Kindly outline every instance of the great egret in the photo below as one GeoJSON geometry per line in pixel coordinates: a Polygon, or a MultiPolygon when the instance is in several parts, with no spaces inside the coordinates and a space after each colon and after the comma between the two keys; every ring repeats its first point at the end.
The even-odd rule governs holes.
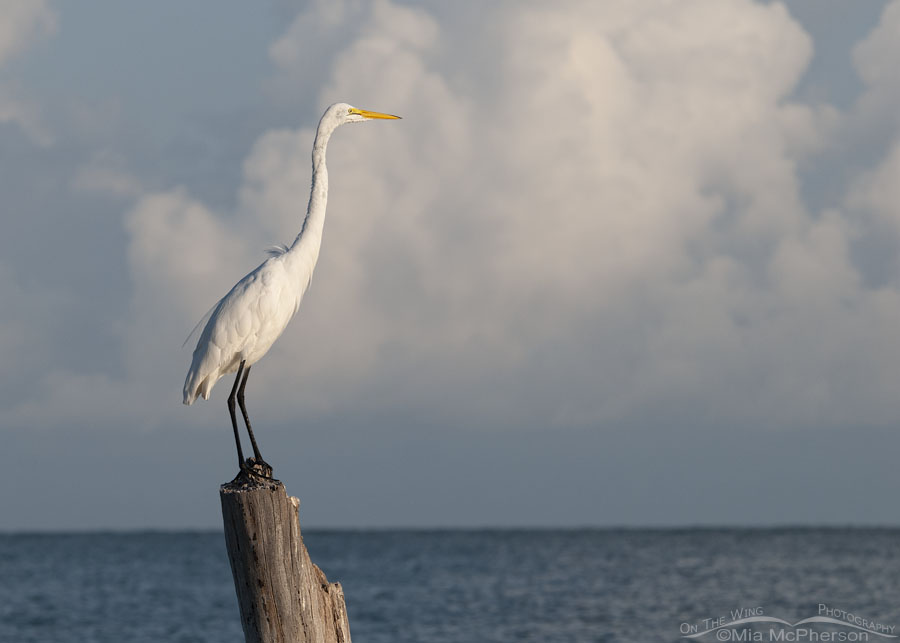
{"type": "Polygon", "coordinates": [[[328,179],[326,165],[326,146],[334,130],[343,124],[378,119],[397,119],[401,117],[356,108],[345,103],[336,103],[327,109],[319,122],[312,150],[312,185],[307,211],[299,233],[291,245],[270,250],[270,257],[236,284],[212,309],[197,343],[184,386],[184,404],[191,405],[199,395],[208,400],[213,386],[225,374],[237,372],[227,403],[233,428],[241,472],[250,472],[252,463],[260,464],[271,474],[271,468],[264,462],[252,431],[244,401],[244,394],[251,367],[264,356],[295,314],[310,283],[320,250],[328,191],[328,179]],[[254,462],[244,460],[235,412],[235,397],[239,404],[254,452],[254,462]]]}

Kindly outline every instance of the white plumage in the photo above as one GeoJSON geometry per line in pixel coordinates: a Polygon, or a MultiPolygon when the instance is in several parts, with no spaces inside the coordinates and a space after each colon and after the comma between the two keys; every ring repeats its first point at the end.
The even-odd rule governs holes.
{"type": "Polygon", "coordinates": [[[184,403],[190,405],[199,395],[208,400],[213,386],[225,374],[236,372],[241,361],[249,365],[256,363],[269,349],[284,330],[296,312],[311,278],[316,259],[307,253],[295,255],[287,252],[269,259],[239,281],[216,305],[199,339],[184,386],[184,403]]]}
{"type": "Polygon", "coordinates": [[[244,405],[244,390],[251,366],[264,356],[294,316],[309,285],[319,255],[328,193],[328,179],[325,159],[327,143],[335,129],[345,123],[379,119],[395,119],[400,117],[355,108],[345,103],[337,103],[327,109],[319,122],[312,152],[312,185],[307,213],[300,231],[292,244],[270,250],[270,257],[236,284],[213,308],[199,338],[184,385],[184,404],[191,405],[199,395],[207,400],[216,382],[225,374],[238,372],[228,402],[241,468],[245,468],[234,409],[236,394],[254,449],[256,461],[262,462],[244,405]]]}

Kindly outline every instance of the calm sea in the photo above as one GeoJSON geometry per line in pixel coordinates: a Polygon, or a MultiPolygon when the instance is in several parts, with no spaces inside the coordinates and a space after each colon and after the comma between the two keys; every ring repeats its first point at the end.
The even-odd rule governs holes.
{"type": "MultiPolygon", "coordinates": [[[[873,632],[900,635],[900,529],[736,529],[622,530],[510,531],[307,531],[304,538],[313,560],[345,590],[353,641],[367,643],[677,641],[683,636],[747,614],[792,622],[823,615],[857,625],[794,625],[795,639],[798,631],[846,633],[846,640],[892,640],[873,632]]],[[[0,641],[54,643],[243,642],[222,533],[105,533],[64,535],[0,534],[0,641]]],[[[693,641],[739,640],[740,626],[706,633],[693,641]]],[[[792,626],[763,621],[741,627],[767,636],[773,625],[788,631],[792,626]]]]}

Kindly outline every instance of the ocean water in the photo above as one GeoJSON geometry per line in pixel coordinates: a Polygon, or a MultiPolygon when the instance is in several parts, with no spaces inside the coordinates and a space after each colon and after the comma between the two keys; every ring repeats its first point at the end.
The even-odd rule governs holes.
{"type": "MultiPolygon", "coordinates": [[[[596,642],[605,641],[684,641],[683,635],[699,632],[747,613],[781,619],[790,623],[821,614],[823,604],[833,617],[900,635],[900,529],[680,529],[676,530],[598,529],[592,530],[362,531],[307,531],[303,535],[313,561],[345,588],[352,639],[358,643],[596,642]]],[[[221,532],[195,533],[0,534],[0,643],[243,642],[234,591],[221,532]]],[[[850,640],[892,640],[848,625],[816,625],[817,631],[846,632],[850,640]]],[[[724,633],[741,631],[737,626],[705,633],[695,641],[745,640],[724,633]]],[[[761,622],[745,626],[764,635],[772,623],[761,622]]]]}

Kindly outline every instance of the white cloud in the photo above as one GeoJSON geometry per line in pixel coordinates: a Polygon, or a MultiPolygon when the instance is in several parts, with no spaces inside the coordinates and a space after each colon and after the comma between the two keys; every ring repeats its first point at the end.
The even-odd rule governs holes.
{"type": "MultiPolygon", "coordinates": [[[[339,100],[403,115],[404,121],[343,128],[333,137],[329,152],[331,194],[322,258],[299,316],[253,375],[254,408],[273,417],[414,410],[448,423],[543,426],[629,422],[743,423],[802,426],[888,423],[898,414],[899,355],[892,335],[900,319],[900,282],[868,287],[854,262],[853,244],[874,220],[896,220],[895,151],[857,182],[845,201],[824,212],[811,211],[803,201],[798,166],[832,144],[846,117],[829,105],[805,105],[791,96],[813,54],[813,42],[782,5],[737,1],[509,3],[485,12],[485,28],[471,33],[463,22],[439,23],[427,10],[381,2],[311,3],[269,51],[280,74],[274,86],[316,86],[318,108],[339,100]]],[[[259,261],[265,245],[292,239],[308,200],[311,128],[271,130],[261,135],[245,160],[234,213],[218,213],[183,189],[143,194],[127,216],[134,301],[122,331],[130,391],[139,387],[160,400],[176,400],[189,355],[168,352],[210,304],[259,261]]],[[[856,55],[872,95],[896,109],[899,98],[878,89],[895,81],[879,71],[897,4],[856,55]]],[[[139,184],[87,170],[80,181],[124,194],[139,184]]],[[[220,417],[224,411],[217,403],[204,417],[220,417]]]]}
{"type": "Polygon", "coordinates": [[[870,118],[888,118],[896,125],[896,114],[894,108],[900,98],[900,82],[894,73],[893,64],[900,47],[897,36],[900,31],[900,3],[894,1],[886,7],[877,26],[867,38],[857,46],[853,53],[854,62],[857,70],[869,90],[861,101],[861,109],[867,112],[870,118]]]}
{"type": "Polygon", "coordinates": [[[0,65],[4,64],[13,56],[19,53],[32,43],[36,39],[52,35],[57,31],[57,16],[50,8],[45,0],[1,0],[0,5],[0,65]]]}
{"type": "MultiPolygon", "coordinates": [[[[57,17],[45,0],[0,0],[0,67],[4,66],[9,60],[32,44],[36,40],[53,35],[57,29],[57,17]]],[[[52,142],[52,136],[40,120],[38,107],[29,99],[7,82],[0,82],[0,123],[12,122],[21,127],[35,143],[45,146],[52,142]]]]}

